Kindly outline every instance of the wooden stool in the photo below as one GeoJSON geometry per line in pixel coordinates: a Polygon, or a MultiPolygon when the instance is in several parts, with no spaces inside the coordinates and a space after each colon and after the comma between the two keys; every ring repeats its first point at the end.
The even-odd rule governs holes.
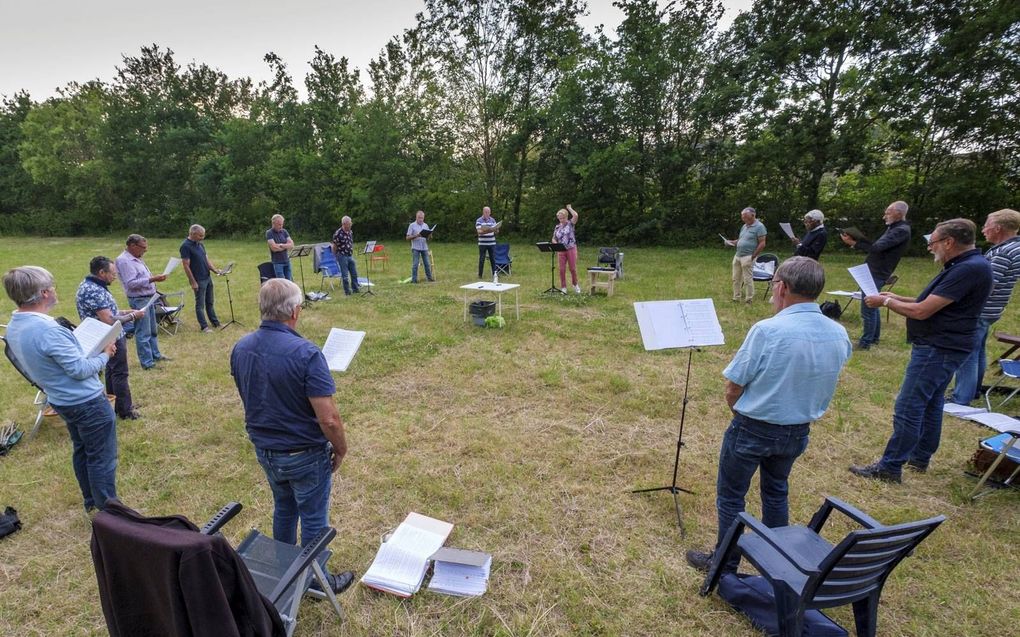
{"type": "Polygon", "coordinates": [[[590,294],[595,294],[596,289],[601,289],[605,290],[607,297],[613,295],[614,291],[614,284],[616,277],[616,273],[615,269],[610,269],[588,268],[590,294]]]}

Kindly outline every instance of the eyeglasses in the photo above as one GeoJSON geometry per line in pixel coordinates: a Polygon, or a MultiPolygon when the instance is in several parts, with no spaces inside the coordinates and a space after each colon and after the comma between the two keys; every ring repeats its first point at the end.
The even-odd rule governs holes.
{"type": "Polygon", "coordinates": [[[944,238],[933,240],[929,240],[927,244],[928,247],[931,247],[936,244],[947,240],[951,238],[952,237],[942,237],[944,238]]]}

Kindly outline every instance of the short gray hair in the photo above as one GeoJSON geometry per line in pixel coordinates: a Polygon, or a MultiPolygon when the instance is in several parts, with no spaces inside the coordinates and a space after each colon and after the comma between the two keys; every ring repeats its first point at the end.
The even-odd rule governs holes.
{"type": "Polygon", "coordinates": [[[752,216],[756,216],[756,212],[755,208],[751,207],[746,207],[742,209],[741,213],[747,212],[748,213],[752,216]]]}
{"type": "Polygon", "coordinates": [[[344,216],[342,217],[341,222],[342,224],[347,223],[351,223],[352,221],[350,216],[344,216]]]}
{"type": "Polygon", "coordinates": [[[146,238],[139,234],[130,234],[126,240],[126,245],[130,246],[133,245],[137,245],[146,242],[146,238]]]}
{"type": "Polygon", "coordinates": [[[895,201],[887,207],[901,213],[904,217],[908,214],[909,207],[907,203],[903,201],[895,201]]]}
{"type": "Polygon", "coordinates": [[[259,306],[262,320],[283,322],[290,319],[294,312],[295,308],[301,304],[303,299],[301,288],[291,281],[284,278],[273,278],[265,282],[259,292],[259,306]]]}
{"type": "Polygon", "coordinates": [[[816,260],[802,256],[795,256],[787,259],[779,266],[774,274],[774,280],[782,281],[788,290],[794,294],[814,300],[820,295],[825,285],[825,274],[824,269],[816,260]]]}
{"type": "Polygon", "coordinates": [[[944,237],[953,238],[958,245],[962,247],[969,247],[975,245],[976,229],[976,224],[969,219],[959,218],[955,218],[937,224],[936,229],[941,231],[940,234],[944,237]]]}
{"type": "Polygon", "coordinates": [[[10,269],[3,277],[3,283],[8,297],[19,307],[33,304],[39,301],[43,291],[54,286],[54,280],[52,274],[44,268],[37,266],[22,266],[10,269]]]}
{"type": "Polygon", "coordinates": [[[205,232],[204,227],[198,224],[192,224],[189,229],[189,235],[194,234],[200,232],[204,234],[205,232]]]}
{"type": "Polygon", "coordinates": [[[988,220],[997,225],[1010,232],[1016,232],[1020,231],[1020,213],[1011,209],[1002,209],[989,214],[988,220]]]}
{"type": "Polygon", "coordinates": [[[271,218],[271,222],[276,221],[274,220],[280,219],[281,221],[285,219],[284,218],[281,214],[274,214],[271,218]]]}

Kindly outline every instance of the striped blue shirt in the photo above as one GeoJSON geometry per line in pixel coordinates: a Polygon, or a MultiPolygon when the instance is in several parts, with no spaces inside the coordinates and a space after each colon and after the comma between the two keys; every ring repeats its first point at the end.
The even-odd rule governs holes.
{"type": "Polygon", "coordinates": [[[1009,239],[989,249],[985,254],[992,267],[993,279],[993,287],[981,313],[981,318],[991,322],[998,320],[1001,316],[1010,300],[1012,291],[1017,280],[1020,276],[1020,235],[1009,239]]]}
{"type": "MultiPolygon", "coordinates": [[[[495,228],[497,221],[490,216],[489,218],[479,217],[476,221],[476,230],[484,228],[495,228]]],[[[496,241],[496,236],[494,232],[478,235],[478,245],[482,246],[487,245],[495,245],[496,241]]]]}

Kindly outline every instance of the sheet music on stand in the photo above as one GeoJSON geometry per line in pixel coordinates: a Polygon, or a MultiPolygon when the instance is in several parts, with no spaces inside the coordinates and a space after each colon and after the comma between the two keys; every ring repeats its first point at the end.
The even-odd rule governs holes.
{"type": "Polygon", "coordinates": [[[363,254],[369,254],[373,252],[378,241],[367,241],[365,247],[363,254]]]}
{"type": "Polygon", "coordinates": [[[358,351],[367,332],[361,331],[353,331],[336,328],[332,328],[322,348],[322,352],[331,371],[342,372],[346,371],[358,351]]]}
{"type": "Polygon", "coordinates": [[[645,350],[655,350],[673,348],[683,348],[724,344],[724,336],[714,308],[713,299],[693,299],[663,301],[635,302],[634,306],[645,350]]]}
{"type": "Polygon", "coordinates": [[[220,269],[219,275],[224,276],[228,275],[232,272],[234,265],[235,267],[235,262],[231,261],[224,268],[220,269]]]}

